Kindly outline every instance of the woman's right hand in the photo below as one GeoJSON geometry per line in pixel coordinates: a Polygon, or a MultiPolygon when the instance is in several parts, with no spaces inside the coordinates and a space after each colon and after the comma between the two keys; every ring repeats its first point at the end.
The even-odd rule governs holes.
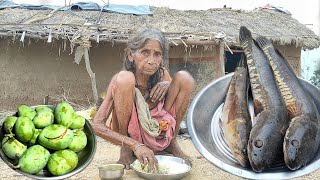
{"type": "Polygon", "coordinates": [[[144,166],[148,165],[148,171],[151,172],[158,172],[158,162],[154,154],[154,152],[143,144],[138,144],[134,149],[134,153],[137,158],[140,162],[144,166]]]}

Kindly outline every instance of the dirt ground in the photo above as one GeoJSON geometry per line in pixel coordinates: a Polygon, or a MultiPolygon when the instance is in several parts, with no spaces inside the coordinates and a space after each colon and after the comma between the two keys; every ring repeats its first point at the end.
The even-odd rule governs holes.
{"type": "MultiPolygon", "coordinates": [[[[236,180],[241,178],[228,173],[218,168],[204,158],[197,150],[193,144],[190,138],[183,136],[179,136],[178,139],[180,144],[183,148],[184,152],[192,158],[192,162],[193,166],[190,174],[183,179],[186,180],[196,180],[221,179],[236,180]]],[[[105,164],[110,163],[115,163],[119,157],[120,147],[112,144],[98,137],[97,138],[97,150],[94,157],[93,161],[81,172],[67,179],[74,180],[100,180],[99,174],[98,167],[105,164]]],[[[0,179],[21,180],[30,179],[16,172],[9,167],[1,160],[0,165],[0,179]]],[[[124,180],[136,180],[143,179],[138,176],[131,170],[125,170],[125,175],[121,178],[124,180]]],[[[320,179],[320,169],[310,174],[296,179],[294,180],[301,180],[320,179]]]]}

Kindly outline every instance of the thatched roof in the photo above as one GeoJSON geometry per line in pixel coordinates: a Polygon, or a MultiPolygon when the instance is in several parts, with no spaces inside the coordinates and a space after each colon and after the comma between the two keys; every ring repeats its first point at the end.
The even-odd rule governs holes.
{"type": "Polygon", "coordinates": [[[207,44],[215,44],[220,42],[222,36],[225,42],[230,46],[238,46],[238,37],[239,29],[241,25],[247,26],[252,32],[254,36],[259,35],[265,36],[275,43],[281,45],[292,45],[299,47],[310,49],[319,47],[320,43],[320,38],[315,33],[292,17],[288,15],[277,12],[261,10],[246,11],[226,9],[190,10],[186,11],[170,9],[166,8],[152,7],[153,16],[141,16],[120,14],[95,11],[58,11],[53,13],[49,10],[6,9],[0,10],[0,36],[12,36],[20,38],[24,31],[26,37],[47,39],[50,33],[53,39],[77,39],[85,35],[92,41],[126,42],[132,34],[146,27],[155,28],[164,32],[172,44],[188,44],[192,45],[207,44]],[[51,16],[43,20],[46,16],[51,16]],[[97,21],[101,22],[97,25],[97,21]]]}

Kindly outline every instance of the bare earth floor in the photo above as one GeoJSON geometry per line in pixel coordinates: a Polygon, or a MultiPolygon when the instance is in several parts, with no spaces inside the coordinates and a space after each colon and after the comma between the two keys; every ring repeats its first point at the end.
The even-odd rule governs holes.
{"type": "MultiPolygon", "coordinates": [[[[208,161],[198,152],[190,139],[182,136],[178,136],[179,142],[182,147],[189,147],[183,149],[186,154],[192,157],[192,161],[193,167],[191,173],[183,180],[194,180],[223,179],[233,180],[236,179],[242,179],[242,178],[235,176],[224,171],[216,167],[208,161]]],[[[100,180],[99,176],[98,167],[105,164],[110,163],[115,163],[119,157],[119,146],[114,145],[98,137],[97,140],[97,150],[93,160],[83,171],[67,179],[73,180],[77,180],[81,179],[86,180],[100,180]]],[[[0,163],[0,179],[21,180],[30,179],[16,172],[10,168],[2,161],[0,163]]],[[[301,180],[320,179],[320,169],[310,174],[296,179],[297,180],[301,180]]],[[[131,170],[125,170],[125,173],[122,179],[132,180],[139,179],[143,179],[138,176],[131,170]]]]}

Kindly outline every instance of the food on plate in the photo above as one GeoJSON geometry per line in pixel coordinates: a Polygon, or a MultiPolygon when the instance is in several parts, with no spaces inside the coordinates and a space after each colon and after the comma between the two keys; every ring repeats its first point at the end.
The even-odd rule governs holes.
{"type": "Polygon", "coordinates": [[[6,118],[3,124],[3,138],[1,144],[1,149],[3,152],[3,158],[7,157],[13,168],[29,174],[36,174],[45,169],[51,173],[51,176],[63,175],[72,171],[73,171],[78,164],[78,155],[86,148],[88,139],[87,136],[83,130],[86,120],[79,115],[75,114],[72,106],[67,102],[63,100],[54,108],[50,108],[46,106],[42,105],[32,108],[26,105],[20,105],[16,114],[6,118]]]}
{"type": "Polygon", "coordinates": [[[68,148],[74,151],[74,152],[78,152],[82,150],[87,144],[87,137],[83,131],[82,130],[78,130],[74,132],[74,136],[72,141],[69,145],[68,148]]]}
{"type": "Polygon", "coordinates": [[[25,143],[29,142],[32,138],[35,131],[35,126],[33,122],[29,117],[25,116],[26,117],[22,116],[20,118],[19,116],[15,124],[15,134],[18,140],[24,143],[25,143]]]}
{"type": "Polygon", "coordinates": [[[13,137],[5,136],[2,141],[2,149],[3,151],[9,158],[14,159],[19,159],[22,155],[27,149],[27,146],[17,140],[13,137]]]}
{"type": "Polygon", "coordinates": [[[67,148],[72,141],[74,136],[74,132],[63,125],[57,124],[52,124],[43,129],[38,138],[39,144],[47,148],[55,150],[61,150],[67,148]]]}
{"type": "Polygon", "coordinates": [[[67,102],[63,100],[56,105],[56,106],[54,110],[54,115],[55,121],[58,125],[59,124],[66,126],[67,128],[73,123],[74,117],[73,119],[74,111],[74,110],[72,106],[67,102]]]}
{"type": "Polygon", "coordinates": [[[45,109],[43,110],[37,111],[37,112],[34,118],[33,117],[33,122],[35,126],[35,128],[41,129],[46,127],[52,124],[53,124],[54,120],[54,116],[52,112],[53,111],[49,111],[45,109]]]}
{"type": "Polygon", "coordinates": [[[62,175],[70,172],[77,166],[78,162],[78,158],[77,154],[73,151],[68,149],[63,150],[57,151],[50,156],[47,166],[50,173],[57,176],[58,175],[62,175]]]}
{"type": "Polygon", "coordinates": [[[34,145],[30,147],[29,147],[19,160],[19,164],[16,166],[22,171],[31,174],[35,174],[41,171],[46,165],[50,156],[50,152],[46,149],[43,147],[39,145],[34,145]]]}

